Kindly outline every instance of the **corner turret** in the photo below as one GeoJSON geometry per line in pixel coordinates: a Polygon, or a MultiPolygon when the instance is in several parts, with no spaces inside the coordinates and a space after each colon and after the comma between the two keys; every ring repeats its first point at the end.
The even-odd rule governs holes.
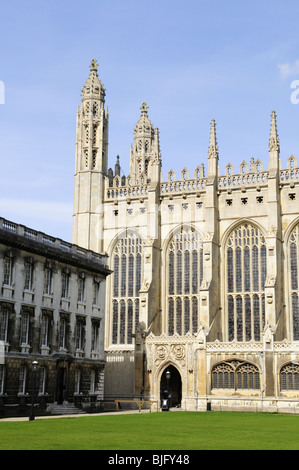
{"type": "Polygon", "coordinates": [[[143,101],[141,108],[141,116],[134,129],[134,143],[131,147],[130,154],[130,173],[131,183],[134,184],[138,183],[142,178],[152,182],[156,182],[160,179],[161,159],[158,128],[154,128],[148,116],[148,105],[143,101]]]}

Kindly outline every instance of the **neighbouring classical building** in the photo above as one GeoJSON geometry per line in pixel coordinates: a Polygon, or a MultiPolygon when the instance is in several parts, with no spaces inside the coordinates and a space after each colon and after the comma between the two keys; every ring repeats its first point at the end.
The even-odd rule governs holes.
{"type": "Polygon", "coordinates": [[[106,277],[110,272],[107,266],[107,257],[10,221],[0,218],[0,410],[0,416],[28,413],[28,407],[32,401],[33,372],[32,361],[39,361],[35,384],[37,412],[44,413],[51,410],[51,405],[66,402],[80,408],[94,410],[100,407],[104,398],[104,322],[106,277]]]}
{"type": "Polygon", "coordinates": [[[164,180],[161,174],[161,158],[158,129],[149,120],[147,103],[142,104],[140,117],[134,129],[134,139],[130,151],[130,174],[122,176],[118,157],[114,169],[108,168],[108,114],[105,108],[105,90],[98,76],[97,63],[93,60],[90,67],[90,74],[82,89],[82,99],[77,116],[76,163],[73,229],[73,243],[98,253],[107,252],[112,275],[107,279],[105,339],[105,400],[143,398],[158,400],[166,383],[165,372],[169,369],[172,403],[188,410],[227,409],[299,411],[299,170],[295,156],[286,157],[286,167],[282,169],[275,111],[271,114],[268,168],[261,160],[242,161],[236,169],[229,161],[220,175],[215,120],[211,121],[207,166],[200,164],[194,169],[183,168],[179,175],[170,169],[164,180]]]}

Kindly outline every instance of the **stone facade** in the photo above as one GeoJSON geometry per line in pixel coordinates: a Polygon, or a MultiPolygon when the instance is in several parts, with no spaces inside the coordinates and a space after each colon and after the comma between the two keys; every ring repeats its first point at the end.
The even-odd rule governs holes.
{"type": "Polygon", "coordinates": [[[117,157],[114,171],[107,167],[108,130],[108,113],[104,109],[105,90],[98,77],[96,61],[92,61],[90,74],[82,92],[82,102],[78,112],[73,237],[74,243],[97,252],[107,251],[112,274],[108,279],[106,295],[107,301],[105,339],[106,368],[105,385],[105,400],[144,397],[159,400],[163,387],[170,385],[174,405],[190,410],[220,409],[273,410],[296,411],[299,407],[299,289],[298,285],[299,251],[299,170],[296,158],[292,154],[286,161],[286,169],[282,168],[275,111],[271,113],[268,170],[258,158],[240,162],[239,169],[228,163],[222,175],[219,169],[219,155],[215,120],[211,121],[207,165],[199,164],[192,172],[184,167],[178,176],[171,169],[164,180],[161,173],[161,156],[158,129],[153,126],[148,115],[148,106],[143,102],[130,151],[130,172],[128,176],[121,175],[120,162],[117,157]],[[165,372],[168,368],[171,373],[170,383],[166,385],[165,372]]]}
{"type": "Polygon", "coordinates": [[[82,408],[96,409],[102,404],[104,396],[104,322],[106,278],[109,273],[106,256],[89,251],[71,244],[1,218],[0,223],[0,353],[0,411],[2,415],[28,413],[28,407],[32,399],[32,385],[33,379],[32,362],[37,359],[38,365],[35,401],[38,405],[37,412],[45,413],[50,404],[64,402],[73,403],[82,408]]]}

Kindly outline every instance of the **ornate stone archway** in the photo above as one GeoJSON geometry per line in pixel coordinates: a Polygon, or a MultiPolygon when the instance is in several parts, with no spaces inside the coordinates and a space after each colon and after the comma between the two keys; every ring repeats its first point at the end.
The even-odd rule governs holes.
{"type": "Polygon", "coordinates": [[[160,386],[162,376],[168,366],[174,366],[180,374],[181,380],[181,407],[185,409],[189,408],[188,402],[194,401],[197,392],[198,350],[204,352],[207,332],[202,328],[196,336],[189,333],[183,336],[176,334],[169,336],[164,333],[159,336],[155,336],[151,333],[146,339],[146,350],[149,393],[152,400],[160,400],[160,386]]]}

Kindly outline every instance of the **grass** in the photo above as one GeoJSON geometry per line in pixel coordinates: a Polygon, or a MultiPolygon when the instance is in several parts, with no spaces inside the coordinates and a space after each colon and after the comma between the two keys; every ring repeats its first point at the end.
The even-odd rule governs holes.
{"type": "Polygon", "coordinates": [[[0,421],[0,450],[157,450],[299,450],[299,416],[293,415],[243,413],[233,412],[208,412],[204,413],[179,411],[175,412],[171,412],[104,415],[73,418],[43,419],[37,419],[33,421],[0,421]]]}

